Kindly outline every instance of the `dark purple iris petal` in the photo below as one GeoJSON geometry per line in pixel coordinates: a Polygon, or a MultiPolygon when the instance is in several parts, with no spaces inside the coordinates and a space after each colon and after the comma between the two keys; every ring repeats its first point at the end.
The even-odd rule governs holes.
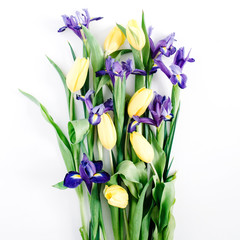
{"type": "Polygon", "coordinates": [[[104,106],[103,114],[104,113],[105,113],[109,111],[113,111],[113,101],[111,98],[109,99],[103,104],[104,106]]]}
{"type": "Polygon", "coordinates": [[[172,74],[171,73],[170,71],[165,65],[159,57],[158,59],[154,59],[156,60],[154,61],[158,68],[169,78],[170,78],[172,74]]]}
{"type": "Polygon", "coordinates": [[[103,166],[103,162],[101,161],[95,161],[92,163],[94,163],[96,170],[96,172],[98,172],[102,170],[103,166]]]}
{"type": "Polygon", "coordinates": [[[99,172],[95,174],[94,175],[91,179],[92,182],[97,183],[105,183],[109,181],[110,180],[110,176],[107,172],[103,171],[101,172],[99,172]]]}
{"type": "Polygon", "coordinates": [[[174,64],[179,66],[182,69],[186,63],[187,62],[195,62],[195,60],[194,59],[189,57],[190,55],[190,50],[187,56],[185,57],[184,58],[185,52],[184,54],[185,50],[183,46],[182,48],[179,48],[175,55],[174,60],[174,64]]]}
{"type": "Polygon", "coordinates": [[[88,120],[91,125],[98,125],[101,121],[101,115],[91,112],[90,112],[88,120]]]}
{"type": "Polygon", "coordinates": [[[78,95],[77,93],[76,98],[77,100],[81,100],[81,101],[85,102],[88,112],[90,113],[92,108],[93,108],[91,97],[92,94],[94,94],[94,91],[90,89],[89,89],[85,95],[86,96],[78,95]]]}
{"type": "Polygon", "coordinates": [[[79,185],[80,185],[83,180],[78,172],[73,171],[69,171],[71,172],[67,173],[64,179],[64,181],[63,185],[66,187],[71,188],[75,188],[79,185]]]}
{"type": "Polygon", "coordinates": [[[137,69],[136,69],[130,74],[137,75],[141,75],[146,76],[147,74],[145,70],[137,69]]]}
{"type": "Polygon", "coordinates": [[[65,26],[61,27],[58,31],[58,32],[62,32],[63,31],[67,28],[71,29],[76,35],[82,39],[82,35],[80,31],[81,27],[81,25],[86,26],[84,27],[89,28],[89,25],[91,21],[94,21],[102,19],[102,17],[92,18],[91,20],[89,13],[87,9],[83,9],[83,11],[81,14],[78,10],[76,13],[76,16],[70,16],[64,15],[62,16],[65,26]]]}

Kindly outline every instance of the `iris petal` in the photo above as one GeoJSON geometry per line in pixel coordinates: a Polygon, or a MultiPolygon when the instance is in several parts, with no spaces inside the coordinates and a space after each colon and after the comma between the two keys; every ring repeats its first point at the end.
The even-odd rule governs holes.
{"type": "Polygon", "coordinates": [[[78,172],[73,171],[69,171],[71,172],[67,173],[64,179],[64,186],[70,188],[75,188],[79,185],[80,185],[83,180],[78,172]]]}
{"type": "Polygon", "coordinates": [[[107,172],[103,171],[95,174],[94,174],[92,178],[91,179],[92,182],[97,183],[105,183],[109,181],[110,180],[110,176],[107,172]]]}

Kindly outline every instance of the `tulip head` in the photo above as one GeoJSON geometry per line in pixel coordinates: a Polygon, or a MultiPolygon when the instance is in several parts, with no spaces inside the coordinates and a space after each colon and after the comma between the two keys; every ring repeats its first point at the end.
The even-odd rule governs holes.
{"type": "Polygon", "coordinates": [[[142,134],[139,133],[134,131],[135,132],[130,133],[130,141],[137,156],[143,161],[147,163],[151,163],[153,161],[154,157],[154,152],[153,148],[149,142],[144,138],[142,134]]]}
{"type": "Polygon", "coordinates": [[[77,57],[72,67],[66,77],[66,82],[67,86],[71,92],[75,92],[81,89],[83,86],[86,80],[87,75],[89,67],[89,59],[83,58],[79,59],[81,58],[77,57]]]}
{"type": "Polygon", "coordinates": [[[118,185],[114,185],[110,186],[110,187],[106,185],[103,193],[104,193],[105,198],[108,200],[108,204],[113,206],[115,207],[122,208],[126,208],[128,204],[128,194],[126,190],[120,186],[118,185]]]}
{"type": "Polygon", "coordinates": [[[101,120],[99,124],[97,125],[98,131],[98,135],[101,143],[105,148],[109,150],[113,148],[115,146],[117,137],[116,136],[116,130],[112,120],[109,114],[107,113],[103,113],[101,116],[101,120]]]}
{"type": "Polygon", "coordinates": [[[144,33],[142,29],[142,27],[141,29],[136,21],[137,20],[130,20],[128,23],[126,30],[126,33],[127,39],[130,45],[134,48],[139,51],[141,51],[144,46],[146,41],[144,33]]]}
{"type": "Polygon", "coordinates": [[[104,44],[104,50],[105,50],[107,55],[108,55],[117,50],[124,42],[126,38],[125,36],[120,29],[116,26],[110,31],[110,32],[106,38],[104,44]]]}
{"type": "Polygon", "coordinates": [[[134,116],[141,116],[146,110],[148,106],[152,100],[153,96],[153,92],[151,89],[141,88],[133,95],[129,102],[128,107],[128,113],[130,117],[134,116]]]}

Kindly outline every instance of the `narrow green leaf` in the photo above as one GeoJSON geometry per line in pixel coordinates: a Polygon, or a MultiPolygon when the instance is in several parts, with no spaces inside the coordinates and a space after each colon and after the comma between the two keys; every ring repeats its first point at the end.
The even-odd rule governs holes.
{"type": "Polygon", "coordinates": [[[102,75],[100,82],[99,80],[98,86],[96,92],[96,94],[101,90],[103,86],[107,84],[107,83],[111,81],[109,75],[104,75],[103,77],[102,75]]]}
{"type": "Polygon", "coordinates": [[[145,23],[144,13],[142,10],[142,27],[145,37],[146,42],[144,48],[142,50],[143,59],[143,63],[145,67],[145,69],[148,69],[148,63],[150,55],[150,46],[149,41],[148,34],[145,23]]]}
{"type": "Polygon", "coordinates": [[[131,220],[130,225],[130,239],[133,240],[139,240],[141,227],[142,221],[143,209],[143,205],[146,192],[149,186],[153,179],[152,177],[147,184],[144,187],[142,191],[139,199],[135,208],[135,212],[131,220]]]}
{"type": "Polygon", "coordinates": [[[116,60],[117,61],[119,61],[123,55],[133,52],[132,51],[131,49],[121,49],[119,50],[118,50],[110,54],[110,56],[116,60]]]}
{"type": "Polygon", "coordinates": [[[92,191],[91,190],[90,207],[91,215],[92,229],[93,239],[95,239],[96,238],[99,226],[99,215],[101,206],[99,197],[98,186],[97,184],[93,184],[92,191]]]}
{"type": "Polygon", "coordinates": [[[63,181],[60,182],[52,186],[53,187],[57,188],[61,190],[64,190],[68,188],[63,185],[63,181]]]}
{"type": "Polygon", "coordinates": [[[103,51],[101,47],[94,37],[90,32],[85,26],[81,26],[83,27],[83,30],[86,36],[87,42],[90,47],[90,56],[92,65],[94,72],[101,70],[104,68],[104,55],[103,51]]]}
{"type": "Polygon", "coordinates": [[[72,171],[75,170],[75,167],[72,153],[70,144],[69,144],[68,140],[62,131],[59,127],[54,121],[52,117],[50,115],[47,110],[36,98],[29,94],[20,90],[20,92],[40,107],[41,112],[46,121],[51,124],[54,128],[56,132],[58,144],[67,169],[68,171],[72,171]]]}
{"type": "Polygon", "coordinates": [[[75,62],[76,57],[75,53],[69,41],[68,44],[70,48],[73,59],[75,62]]]}

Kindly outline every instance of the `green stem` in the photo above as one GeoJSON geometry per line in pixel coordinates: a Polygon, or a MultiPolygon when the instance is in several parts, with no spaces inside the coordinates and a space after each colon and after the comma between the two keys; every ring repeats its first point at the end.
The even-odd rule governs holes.
{"type": "Polygon", "coordinates": [[[70,101],[70,109],[69,116],[71,122],[73,119],[73,107],[74,97],[74,93],[71,92],[70,101]]]}
{"type": "Polygon", "coordinates": [[[157,178],[160,184],[160,182],[161,182],[157,172],[153,164],[151,162],[150,164],[151,166],[153,171],[157,178]]]}
{"type": "Polygon", "coordinates": [[[126,208],[124,209],[123,210],[124,224],[125,224],[126,238],[128,240],[130,240],[129,231],[128,227],[128,223],[126,211],[126,208]]]}
{"type": "Polygon", "coordinates": [[[164,139],[164,133],[165,123],[164,121],[159,125],[161,126],[157,127],[156,137],[158,141],[160,147],[163,149],[164,139]]]}
{"type": "Polygon", "coordinates": [[[112,176],[114,173],[114,167],[113,162],[111,148],[109,151],[109,157],[111,169],[112,176]]]}
{"type": "Polygon", "coordinates": [[[124,154],[125,160],[129,160],[130,158],[129,154],[128,153],[128,127],[131,119],[129,117],[128,120],[127,125],[125,138],[124,149],[124,154]]]}
{"type": "Polygon", "coordinates": [[[82,185],[81,185],[77,187],[76,190],[79,200],[80,206],[80,211],[81,219],[82,227],[83,231],[84,239],[88,240],[88,233],[85,219],[84,208],[85,210],[84,206],[85,206],[84,202],[83,193],[83,189],[82,185]]]}

